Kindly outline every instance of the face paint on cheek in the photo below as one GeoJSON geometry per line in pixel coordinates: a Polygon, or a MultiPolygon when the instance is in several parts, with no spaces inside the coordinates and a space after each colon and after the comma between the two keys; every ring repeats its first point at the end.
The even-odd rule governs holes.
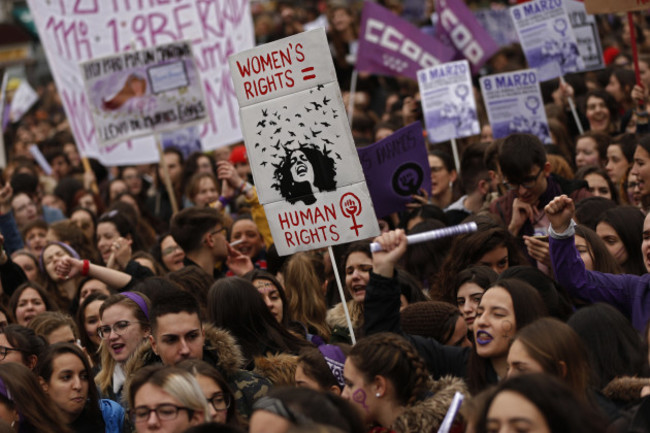
{"type": "Polygon", "coordinates": [[[514,327],[513,323],[507,320],[506,320],[502,322],[501,326],[504,338],[512,337],[512,332],[514,328],[514,327]]]}
{"type": "Polygon", "coordinates": [[[369,410],[366,404],[366,399],[367,397],[365,391],[361,389],[357,389],[352,395],[352,397],[353,401],[354,401],[362,406],[367,413],[369,410]]]}

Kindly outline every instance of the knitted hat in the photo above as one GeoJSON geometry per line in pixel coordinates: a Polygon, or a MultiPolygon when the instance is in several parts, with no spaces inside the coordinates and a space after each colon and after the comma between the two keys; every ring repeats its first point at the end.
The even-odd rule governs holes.
{"type": "Polygon", "coordinates": [[[460,313],[457,307],[449,303],[437,301],[426,301],[410,304],[401,311],[401,322],[403,331],[408,334],[424,336],[433,338],[443,344],[452,336],[455,329],[455,325],[460,313]]]}

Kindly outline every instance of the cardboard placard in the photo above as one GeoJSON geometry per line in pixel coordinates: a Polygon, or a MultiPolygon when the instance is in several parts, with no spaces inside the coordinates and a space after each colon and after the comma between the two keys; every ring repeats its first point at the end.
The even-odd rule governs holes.
{"type": "Polygon", "coordinates": [[[427,129],[429,140],[435,143],[480,134],[480,129],[474,97],[469,64],[467,60],[446,63],[431,68],[418,71],[418,80],[425,122],[427,129]]]}
{"type": "Polygon", "coordinates": [[[487,76],[480,79],[480,86],[494,138],[502,138],[514,133],[529,133],[537,136],[544,144],[551,144],[551,140],[545,111],[537,77],[536,71],[532,69],[518,71],[487,76]]]}
{"type": "Polygon", "coordinates": [[[419,121],[398,130],[389,136],[372,145],[357,149],[377,215],[381,217],[404,210],[406,204],[412,202],[412,194],[419,194],[419,190],[423,189],[428,192],[431,188],[431,180],[427,149],[422,133],[422,126],[419,121]]]}
{"type": "Polygon", "coordinates": [[[178,42],[136,51],[130,51],[87,61],[80,64],[99,144],[105,146],[123,142],[130,139],[182,128],[203,123],[208,120],[208,116],[202,83],[194,59],[190,42],[178,42]]]}
{"type": "Polygon", "coordinates": [[[354,144],[336,77],[324,29],[319,28],[260,46],[229,57],[234,88],[240,104],[240,113],[246,147],[260,202],[263,204],[276,246],[281,255],[364,239],[379,234],[378,225],[354,144]]]}

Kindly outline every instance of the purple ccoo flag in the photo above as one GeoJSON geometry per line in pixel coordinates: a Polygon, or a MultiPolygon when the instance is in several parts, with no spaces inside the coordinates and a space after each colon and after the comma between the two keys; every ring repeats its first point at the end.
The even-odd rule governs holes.
{"type": "Polygon", "coordinates": [[[497,44],[487,31],[483,28],[474,15],[465,4],[463,0],[436,0],[435,5],[439,18],[435,36],[457,51],[456,59],[468,59],[474,74],[478,73],[481,67],[499,48],[497,44]]]}
{"type": "Polygon", "coordinates": [[[417,71],[423,69],[452,60],[454,54],[454,50],[421,31],[416,27],[384,8],[370,1],[366,1],[362,12],[361,25],[356,66],[357,70],[361,72],[369,72],[381,75],[404,76],[417,80],[417,71]]]}

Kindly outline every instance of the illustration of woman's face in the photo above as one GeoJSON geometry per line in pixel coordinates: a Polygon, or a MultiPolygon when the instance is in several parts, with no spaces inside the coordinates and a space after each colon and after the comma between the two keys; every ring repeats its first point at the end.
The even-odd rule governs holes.
{"type": "Polygon", "coordinates": [[[313,185],[314,179],[314,174],[312,166],[306,155],[301,151],[296,151],[291,154],[290,160],[291,166],[290,170],[293,180],[298,183],[303,182],[308,182],[313,185]]]}

